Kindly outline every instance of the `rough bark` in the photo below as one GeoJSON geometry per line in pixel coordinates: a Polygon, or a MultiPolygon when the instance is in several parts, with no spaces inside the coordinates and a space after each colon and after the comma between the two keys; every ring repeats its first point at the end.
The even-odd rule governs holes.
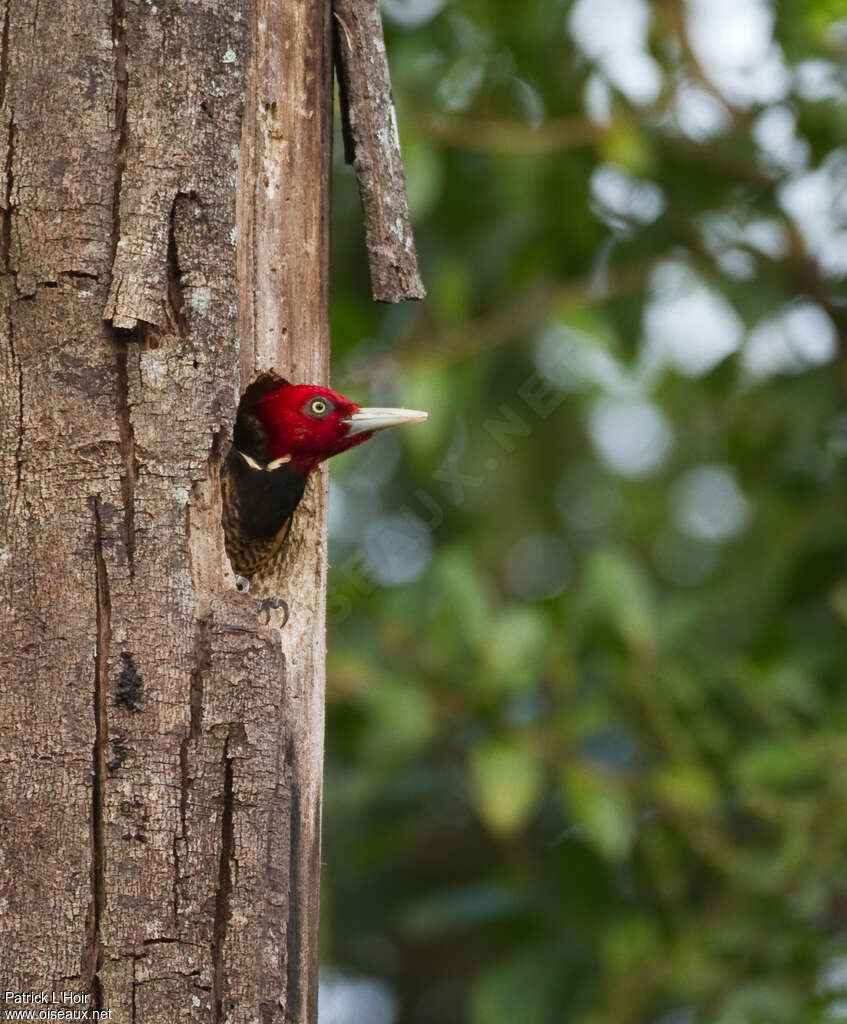
{"type": "Polygon", "coordinates": [[[338,74],[346,159],[355,169],[362,206],[373,298],[377,301],[394,303],[409,299],[420,300],[426,295],[419,271],[406,190],[405,178],[378,0],[334,0],[335,57],[338,74]]]}
{"type": "Polygon", "coordinates": [[[285,599],[288,619],[237,590],[223,550],[218,475],[240,393],[260,372],[319,383],[327,376],[327,258],[331,74],[329,11],[322,0],[66,0],[62,3],[1,0],[0,109],[5,150],[0,298],[0,747],[0,974],[3,990],[87,992],[89,1008],[108,1008],[116,1021],[314,1021],[323,697],[324,478],[312,482],[281,560],[256,589],[285,599]]]}

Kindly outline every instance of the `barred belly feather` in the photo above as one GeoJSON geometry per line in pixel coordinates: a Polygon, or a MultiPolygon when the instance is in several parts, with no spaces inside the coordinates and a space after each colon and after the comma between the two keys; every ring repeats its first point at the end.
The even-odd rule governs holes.
{"type": "Polygon", "coordinates": [[[228,557],[236,574],[249,578],[274,555],[284,541],[290,528],[291,517],[304,492],[307,476],[286,463],[269,468],[249,460],[239,449],[232,447],[221,472],[223,506],[222,517],[228,557]]]}

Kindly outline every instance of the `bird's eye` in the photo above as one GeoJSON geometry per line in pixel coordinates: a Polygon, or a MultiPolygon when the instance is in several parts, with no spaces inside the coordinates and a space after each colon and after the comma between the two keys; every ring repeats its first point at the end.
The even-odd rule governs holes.
{"type": "Polygon", "coordinates": [[[315,417],[322,417],[326,415],[331,411],[332,405],[327,399],[316,397],[309,402],[306,408],[308,414],[315,417]]]}

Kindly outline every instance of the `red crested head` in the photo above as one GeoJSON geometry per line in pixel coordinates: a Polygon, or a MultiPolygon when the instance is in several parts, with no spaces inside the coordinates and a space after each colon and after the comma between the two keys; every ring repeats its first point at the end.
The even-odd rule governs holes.
{"type": "Polygon", "coordinates": [[[385,427],[424,420],[427,413],[402,409],[364,409],[343,395],[324,387],[309,385],[282,385],[256,401],[253,410],[266,430],[268,462],[289,457],[293,466],[309,472],[321,462],[371,438],[374,431],[385,427]]]}

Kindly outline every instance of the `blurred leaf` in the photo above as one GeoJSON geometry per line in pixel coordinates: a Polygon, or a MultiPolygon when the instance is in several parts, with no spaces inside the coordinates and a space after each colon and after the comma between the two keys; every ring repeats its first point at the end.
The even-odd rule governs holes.
{"type": "Polygon", "coordinates": [[[360,701],[368,715],[367,739],[363,752],[367,757],[396,758],[408,756],[428,742],[435,730],[435,720],[430,700],[426,693],[416,687],[403,683],[384,680],[373,680],[370,687],[362,694],[360,701]]]}
{"type": "Polygon", "coordinates": [[[491,686],[496,689],[517,690],[531,686],[538,681],[540,667],[543,663],[545,649],[548,644],[548,631],[543,612],[537,607],[526,606],[507,611],[489,619],[481,646],[491,686]]]}
{"type": "Polygon", "coordinates": [[[467,552],[457,547],[443,552],[438,557],[434,572],[440,591],[440,610],[448,617],[452,626],[460,631],[463,637],[467,636],[472,646],[477,646],[481,638],[486,636],[490,613],[490,603],[477,566],[467,552]]]}
{"type": "Polygon", "coordinates": [[[827,31],[836,20],[844,18],[845,14],[843,4],[838,0],[806,0],[802,7],[808,24],[816,35],[824,37],[827,31]]]}
{"type": "Polygon", "coordinates": [[[639,917],[623,917],[612,925],[604,937],[603,944],[604,958],[613,972],[621,974],[638,969],[659,959],[662,954],[662,944],[661,935],[656,922],[644,916],[639,917]]]}
{"type": "Polygon", "coordinates": [[[818,773],[818,766],[811,750],[802,747],[794,740],[771,738],[756,743],[740,754],[735,764],[735,776],[742,787],[783,789],[806,785],[815,781],[818,773]]]}
{"type": "MultiPolygon", "coordinates": [[[[441,450],[454,428],[457,411],[461,411],[462,403],[460,394],[455,382],[449,388],[445,383],[443,376],[435,366],[421,362],[408,377],[405,384],[407,407],[426,410],[429,415],[426,426],[418,430],[409,430],[407,442],[414,451],[428,455],[441,450]]],[[[432,484],[427,480],[425,484],[427,491],[432,490],[432,484]]]]}
{"type": "Polygon", "coordinates": [[[562,778],[563,790],[567,809],[574,822],[579,825],[589,843],[597,849],[603,856],[613,860],[620,860],[629,853],[635,834],[635,815],[629,799],[620,784],[608,776],[578,764],[565,767],[562,778]]]}
{"type": "Polygon", "coordinates": [[[795,1024],[798,1020],[799,1005],[796,995],[783,983],[777,979],[768,979],[740,985],[726,996],[715,1018],[716,1024],[735,1024],[742,1021],[746,1024],[795,1024]]]}
{"type": "Polygon", "coordinates": [[[786,658],[766,670],[762,685],[765,700],[783,704],[797,713],[807,716],[815,715],[820,709],[823,696],[811,666],[804,666],[801,662],[795,663],[786,658]]]}
{"type": "Polygon", "coordinates": [[[575,300],[570,295],[562,302],[557,304],[554,311],[559,321],[567,328],[579,333],[581,342],[586,343],[593,341],[606,351],[616,348],[616,340],[611,327],[602,309],[593,304],[580,300],[575,300]]]}
{"type": "Polygon", "coordinates": [[[523,901],[519,893],[509,887],[483,884],[455,888],[415,899],[405,908],[401,918],[401,926],[415,935],[429,937],[456,930],[460,930],[486,922],[499,920],[512,915],[522,907],[523,901]]]}
{"type": "Polygon", "coordinates": [[[514,1024],[519,1021],[529,1024],[558,1024],[562,1019],[562,1005],[565,994],[568,964],[563,960],[555,961],[548,949],[530,949],[506,962],[501,962],[483,972],[470,993],[470,1024],[514,1024]]]}
{"type": "Polygon", "coordinates": [[[423,140],[412,137],[404,140],[403,145],[404,166],[410,210],[415,218],[425,217],[437,201],[442,187],[443,175],[442,156],[436,148],[423,140]]]}
{"type": "Polygon", "coordinates": [[[649,175],[653,167],[654,155],[648,140],[635,122],[620,118],[614,122],[605,138],[602,147],[603,155],[608,161],[618,164],[637,177],[649,175]]]}
{"type": "Polygon", "coordinates": [[[475,802],[481,818],[494,833],[505,837],[514,833],[525,825],[541,794],[544,780],[542,767],[536,756],[527,749],[502,742],[496,742],[473,748],[469,763],[471,787],[475,802]]]}
{"type": "Polygon", "coordinates": [[[833,588],[830,596],[830,600],[833,608],[845,625],[847,625],[847,581],[841,581],[833,588]]]}
{"type": "Polygon", "coordinates": [[[652,789],[658,799],[683,813],[701,816],[713,814],[717,809],[720,798],[720,791],[712,777],[702,766],[692,763],[677,763],[668,765],[653,777],[652,789]]]}
{"type": "Polygon", "coordinates": [[[628,555],[616,549],[604,549],[592,554],[586,565],[579,592],[580,606],[585,614],[598,618],[617,630],[626,642],[637,648],[649,649],[654,641],[655,629],[652,597],[642,572],[628,555]]]}
{"type": "Polygon", "coordinates": [[[466,267],[456,262],[444,262],[439,267],[429,288],[430,297],[440,322],[445,326],[451,326],[466,320],[471,312],[472,296],[472,279],[466,267]]]}

